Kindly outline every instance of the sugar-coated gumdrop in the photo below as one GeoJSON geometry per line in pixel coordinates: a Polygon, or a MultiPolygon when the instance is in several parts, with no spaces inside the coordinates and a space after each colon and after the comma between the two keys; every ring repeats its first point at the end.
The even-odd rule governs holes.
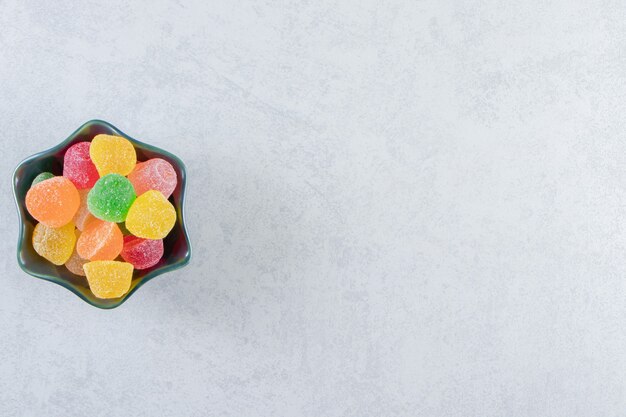
{"type": "Polygon", "coordinates": [[[64,177],[56,177],[42,181],[30,188],[27,193],[25,201],[27,210],[35,219],[44,224],[51,227],[60,227],[69,223],[74,216],[80,204],[80,197],[76,188],[72,182],[64,177]]]}
{"type": "Polygon", "coordinates": [[[31,185],[31,187],[37,184],[38,183],[43,181],[54,177],[54,174],[53,174],[49,172],[42,172],[36,176],[31,185]]]}
{"type": "Polygon", "coordinates": [[[139,270],[149,268],[157,264],[163,255],[164,251],[163,241],[161,239],[155,240],[145,239],[130,235],[128,236],[124,236],[124,245],[120,256],[126,261],[133,264],[134,268],[139,270]]]}
{"type": "Polygon", "coordinates": [[[101,177],[111,173],[116,173],[125,176],[129,174],[134,169],[136,162],[136,152],[131,142],[119,136],[100,134],[93,137],[89,152],[91,158],[101,177]]]}
{"type": "Polygon", "coordinates": [[[58,228],[50,227],[40,222],[35,226],[32,237],[32,242],[34,250],[41,256],[56,265],[62,265],[69,259],[73,252],[76,239],[74,224],[70,222],[63,226],[58,228]]]}
{"type": "Polygon", "coordinates": [[[83,267],[91,290],[96,297],[104,299],[117,298],[127,293],[131,285],[133,270],[132,264],[126,262],[110,261],[94,261],[86,263],[83,267]]]}
{"type": "Polygon", "coordinates": [[[82,231],[89,222],[95,218],[90,212],[88,208],[87,198],[89,191],[88,189],[81,189],[83,190],[78,190],[80,198],[80,204],[78,209],[74,217],[73,221],[78,230],[82,231]]]}
{"type": "Polygon", "coordinates": [[[78,255],[84,259],[95,260],[113,260],[119,255],[123,247],[123,236],[117,224],[94,219],[93,221],[89,222],[80,236],[77,242],[76,247],[78,255]]]}
{"type": "Polygon", "coordinates": [[[85,264],[90,260],[84,260],[78,255],[76,251],[74,251],[68,261],[65,262],[65,267],[73,274],[81,276],[86,276],[85,272],[83,268],[85,264]]]}
{"type": "Polygon", "coordinates": [[[71,180],[78,189],[92,188],[100,176],[90,157],[90,142],[79,142],[68,148],[64,156],[63,176],[71,180]]]}
{"type": "Polygon", "coordinates": [[[128,212],[125,225],[128,230],[136,236],[147,239],[161,239],[165,237],[173,227],[176,221],[176,212],[172,204],[165,198],[161,192],[154,190],[150,190],[138,197],[133,204],[128,212]]]}
{"type": "MultiPolygon", "coordinates": [[[[73,274],[81,276],[85,276],[85,273],[83,267],[85,263],[90,262],[80,257],[75,248],[71,256],[65,263],[65,267],[73,274]]],[[[76,230],[76,236],[78,240],[80,232],[76,230]]]]}
{"type": "Polygon", "coordinates": [[[136,194],[140,195],[149,190],[155,190],[160,191],[167,199],[172,194],[177,184],[177,175],[172,165],[163,159],[159,158],[154,158],[137,164],[132,172],[128,176],[135,189],[136,194]]]}
{"type": "Polygon", "coordinates": [[[88,198],[88,207],[90,212],[96,217],[103,220],[113,222],[124,222],[128,212],[136,197],[134,189],[130,181],[121,175],[117,174],[108,174],[99,179],[89,193],[88,198]]]}

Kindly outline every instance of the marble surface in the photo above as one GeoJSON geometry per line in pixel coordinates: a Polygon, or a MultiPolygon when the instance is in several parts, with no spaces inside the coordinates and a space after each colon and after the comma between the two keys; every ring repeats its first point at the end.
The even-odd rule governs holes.
{"type": "Polygon", "coordinates": [[[0,126],[2,130],[0,250],[6,254],[0,261],[0,416],[618,416],[626,409],[626,238],[626,115],[626,4],[616,1],[503,2],[499,1],[328,1],[226,2],[184,1],[38,2],[30,0],[0,0],[0,126]],[[187,217],[195,256],[188,267],[153,280],[117,310],[103,311],[89,306],[65,289],[23,274],[16,263],[17,218],[10,186],[11,172],[21,159],[56,144],[92,117],[107,120],[134,137],[176,153],[186,162],[189,174],[187,217]]]}

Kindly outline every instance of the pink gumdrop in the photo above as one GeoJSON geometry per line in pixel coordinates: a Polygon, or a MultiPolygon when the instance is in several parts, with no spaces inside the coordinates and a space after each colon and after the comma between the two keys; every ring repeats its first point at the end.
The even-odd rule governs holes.
{"type": "Polygon", "coordinates": [[[127,262],[133,264],[134,268],[139,270],[149,268],[157,264],[163,255],[164,251],[163,240],[152,240],[140,238],[132,235],[124,236],[124,244],[121,253],[121,257],[127,262]]]}
{"type": "Polygon", "coordinates": [[[172,165],[168,162],[159,158],[154,158],[137,164],[132,172],[128,176],[135,189],[136,195],[139,196],[145,192],[151,190],[159,190],[167,199],[172,194],[177,184],[177,175],[172,165]]]}
{"type": "Polygon", "coordinates": [[[89,189],[82,189],[77,192],[79,192],[80,200],[80,204],[78,209],[75,215],[73,220],[76,227],[79,231],[83,231],[88,223],[95,218],[88,209],[88,205],[87,201],[88,197],[89,189]]]}
{"type": "Polygon", "coordinates": [[[93,187],[99,178],[98,171],[89,156],[90,142],[79,142],[67,149],[64,157],[63,176],[69,179],[75,185],[77,189],[84,189],[93,187]]]}

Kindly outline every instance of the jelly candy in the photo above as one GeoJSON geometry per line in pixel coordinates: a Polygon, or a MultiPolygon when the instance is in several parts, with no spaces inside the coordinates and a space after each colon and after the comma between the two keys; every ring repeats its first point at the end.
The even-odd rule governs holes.
{"type": "MultiPolygon", "coordinates": [[[[77,253],[75,248],[70,257],[65,263],[65,267],[73,274],[81,276],[85,276],[85,273],[83,267],[84,264],[89,261],[82,258],[77,253]]],[[[80,235],[80,232],[76,231],[76,238],[78,239],[80,235]]]]}
{"type": "Polygon", "coordinates": [[[116,224],[95,219],[89,222],[77,241],[77,252],[80,257],[84,259],[95,260],[113,260],[119,255],[123,247],[123,235],[116,224]]]}
{"type": "Polygon", "coordinates": [[[90,158],[90,142],[79,142],[68,148],[64,156],[63,176],[71,180],[78,189],[91,188],[99,178],[99,174],[95,166],[90,158]]]}
{"type": "Polygon", "coordinates": [[[88,207],[90,212],[96,217],[103,220],[113,222],[123,222],[136,196],[134,189],[130,181],[126,178],[118,174],[108,174],[99,179],[89,193],[88,198],[88,207]]]}
{"type": "Polygon", "coordinates": [[[88,209],[87,199],[89,190],[85,189],[80,189],[82,190],[78,190],[80,198],[80,204],[78,209],[74,217],[73,221],[78,230],[83,231],[88,222],[89,222],[95,218],[88,209]]]}
{"type": "Polygon", "coordinates": [[[176,212],[172,204],[165,198],[161,192],[154,190],[150,190],[138,197],[133,204],[128,212],[125,225],[128,230],[136,236],[148,239],[161,239],[165,237],[173,227],[176,221],[176,212]]]}
{"type": "Polygon", "coordinates": [[[119,136],[100,134],[93,138],[89,151],[90,156],[101,177],[111,173],[116,173],[126,177],[134,168],[136,163],[136,152],[131,142],[119,136]]]}
{"type": "Polygon", "coordinates": [[[41,256],[56,265],[62,265],[69,259],[72,254],[76,240],[76,236],[74,230],[74,224],[70,222],[59,228],[50,227],[40,222],[35,226],[32,237],[32,242],[34,250],[41,256]]]}
{"type": "Polygon", "coordinates": [[[28,190],[25,201],[27,210],[35,219],[44,224],[51,227],[60,227],[69,223],[74,216],[80,204],[80,198],[77,190],[71,181],[64,177],[59,176],[40,182],[28,190]]]}
{"type": "Polygon", "coordinates": [[[121,297],[129,291],[132,279],[133,269],[132,264],[126,262],[110,261],[94,261],[86,263],[83,267],[91,290],[96,297],[104,299],[121,297]]]}
{"type": "Polygon", "coordinates": [[[126,261],[133,264],[134,268],[139,270],[149,268],[157,264],[163,255],[164,251],[163,241],[161,239],[155,240],[144,239],[134,236],[128,235],[130,236],[124,236],[124,245],[120,256],[126,261]]]}
{"type": "Polygon", "coordinates": [[[42,172],[33,180],[25,198],[27,212],[38,222],[32,233],[32,246],[38,254],[56,265],[64,265],[73,275],[86,276],[94,296],[101,298],[118,298],[130,291],[134,269],[148,269],[158,264],[164,255],[164,239],[176,224],[177,211],[168,199],[176,189],[178,183],[177,172],[170,162],[161,158],[154,158],[138,163],[136,150],[130,140],[114,135],[98,134],[89,142],[78,142],[67,148],[63,157],[63,176],[56,176],[49,172],[42,172]]]}
{"type": "Polygon", "coordinates": [[[78,240],[76,246],[77,252],[80,257],[84,259],[95,260],[113,260],[119,255],[123,247],[123,236],[117,224],[95,219],[88,223],[78,240]]]}
{"type": "Polygon", "coordinates": [[[37,184],[38,183],[43,181],[54,177],[54,174],[53,174],[49,172],[43,172],[36,176],[31,185],[31,187],[37,184]]]}
{"type": "Polygon", "coordinates": [[[65,267],[73,274],[81,276],[86,276],[85,272],[83,268],[86,262],[90,262],[82,258],[78,255],[76,251],[74,251],[68,261],[65,262],[65,267]]]}
{"type": "Polygon", "coordinates": [[[172,165],[168,162],[159,158],[153,158],[141,163],[138,163],[135,168],[128,176],[135,189],[136,194],[140,195],[149,190],[159,190],[167,199],[172,194],[177,184],[177,175],[172,165]]]}

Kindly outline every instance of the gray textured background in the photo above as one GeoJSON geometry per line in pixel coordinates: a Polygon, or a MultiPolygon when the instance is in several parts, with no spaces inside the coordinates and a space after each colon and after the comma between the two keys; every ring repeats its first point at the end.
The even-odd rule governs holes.
{"type": "Polygon", "coordinates": [[[0,0],[0,125],[2,133],[0,250],[6,254],[0,261],[0,416],[618,416],[626,410],[626,261],[626,140],[626,7],[622,1],[501,2],[497,1],[328,1],[234,2],[177,1],[78,3],[0,0]],[[95,310],[64,289],[21,273],[15,259],[17,219],[9,185],[13,167],[24,157],[56,144],[91,117],[108,120],[132,136],[177,153],[189,167],[188,221],[196,256],[187,268],[153,280],[116,311],[95,310]]]}

